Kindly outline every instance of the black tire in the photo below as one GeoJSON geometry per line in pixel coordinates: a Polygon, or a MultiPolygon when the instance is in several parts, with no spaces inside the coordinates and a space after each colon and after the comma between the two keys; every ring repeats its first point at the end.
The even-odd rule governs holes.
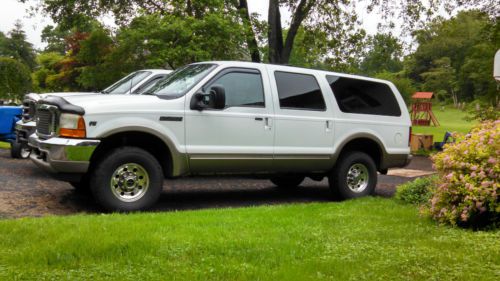
{"type": "Polygon", "coordinates": [[[99,161],[91,173],[90,182],[90,188],[95,199],[102,207],[109,211],[125,212],[149,209],[158,199],[162,190],[163,178],[162,168],[156,158],[146,151],[140,148],[134,147],[121,147],[112,151],[102,158],[99,161]]]}
{"type": "Polygon", "coordinates": [[[270,180],[274,185],[281,189],[289,189],[298,187],[304,180],[306,176],[296,175],[280,175],[272,178],[270,180]]]}
{"type": "Polygon", "coordinates": [[[74,189],[77,193],[86,194],[90,194],[90,184],[89,177],[86,175],[84,175],[79,182],[69,182],[69,183],[74,189]]]}
{"type": "Polygon", "coordinates": [[[12,158],[21,159],[25,159],[29,158],[30,154],[29,146],[26,144],[22,144],[14,140],[15,141],[11,142],[11,156],[12,158]]]}
{"type": "Polygon", "coordinates": [[[377,182],[377,171],[376,166],[372,158],[365,153],[354,151],[343,154],[336,164],[329,176],[329,185],[335,197],[341,199],[351,199],[370,195],[374,192],[377,182]]]}

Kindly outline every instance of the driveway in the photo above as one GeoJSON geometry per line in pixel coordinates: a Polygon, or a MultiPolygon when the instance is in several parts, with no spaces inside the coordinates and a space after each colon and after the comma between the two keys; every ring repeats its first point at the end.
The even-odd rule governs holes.
{"type": "MultiPolygon", "coordinates": [[[[159,201],[154,208],[155,211],[162,211],[234,207],[307,202],[327,202],[331,200],[327,180],[318,182],[307,179],[298,190],[288,191],[277,190],[268,180],[240,178],[212,178],[189,178],[165,181],[164,190],[159,201]]],[[[16,218],[30,216],[63,215],[81,213],[97,213],[99,209],[90,196],[75,192],[69,184],[52,179],[28,160],[20,160],[10,158],[9,150],[0,150],[0,217],[16,218]]],[[[396,186],[420,176],[432,173],[431,161],[424,157],[414,157],[412,163],[404,169],[396,169],[390,170],[388,175],[380,175],[375,195],[389,197],[394,194],[396,186]]]]}

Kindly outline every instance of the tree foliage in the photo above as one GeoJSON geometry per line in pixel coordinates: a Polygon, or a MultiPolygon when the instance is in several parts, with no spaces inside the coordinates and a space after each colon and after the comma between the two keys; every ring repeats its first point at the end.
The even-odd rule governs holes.
{"type": "Polygon", "coordinates": [[[382,72],[393,72],[393,73],[401,71],[403,67],[402,58],[403,60],[403,47],[399,39],[390,34],[379,33],[373,36],[369,36],[367,50],[360,65],[360,72],[367,75],[373,75],[382,72]]]}
{"type": "Polygon", "coordinates": [[[35,52],[32,44],[28,42],[20,20],[15,23],[13,30],[9,31],[7,36],[0,32],[0,56],[13,58],[21,62],[26,65],[32,70],[36,65],[35,58],[35,52]]]}
{"type": "Polygon", "coordinates": [[[487,14],[475,10],[471,11],[461,12],[455,17],[449,20],[437,20],[430,24],[424,29],[415,32],[416,39],[419,45],[412,57],[412,63],[409,74],[412,79],[422,84],[422,90],[437,92],[443,90],[449,95],[461,100],[471,100],[477,98],[482,98],[493,101],[498,94],[495,83],[492,77],[492,70],[494,54],[500,45],[500,40],[498,23],[489,18],[487,14]]]}
{"type": "Polygon", "coordinates": [[[5,99],[15,99],[20,100],[24,94],[28,93],[31,89],[31,81],[30,72],[29,68],[25,65],[12,58],[0,57],[0,98],[5,99]]]}
{"type": "MultiPolygon", "coordinates": [[[[436,0],[430,1],[408,0],[403,1],[377,0],[364,1],[326,0],[270,0],[268,11],[267,47],[268,53],[268,58],[271,63],[288,63],[293,49],[295,40],[300,28],[313,29],[321,29],[327,36],[327,40],[340,41],[346,41],[359,32],[358,27],[357,7],[365,4],[369,12],[376,11],[386,19],[389,27],[395,25],[390,19],[399,18],[404,22],[404,26],[408,29],[418,26],[441,11],[454,12],[457,8],[470,7],[478,7],[492,15],[499,14],[496,0],[436,0]],[[281,9],[287,9],[291,14],[291,20],[288,27],[282,27],[281,9]],[[286,38],[283,34],[286,29],[286,38]]],[[[210,13],[217,12],[236,17],[245,28],[243,33],[246,38],[246,47],[253,61],[260,61],[255,31],[256,27],[251,25],[255,23],[249,14],[247,0],[190,0],[186,1],[174,0],[43,0],[34,9],[42,10],[50,15],[56,21],[66,25],[79,19],[82,15],[94,17],[111,13],[119,24],[128,22],[140,13],[147,15],[157,14],[162,16],[171,15],[194,17],[200,19],[210,13]]],[[[18,0],[24,2],[29,0],[18,0]]]]}

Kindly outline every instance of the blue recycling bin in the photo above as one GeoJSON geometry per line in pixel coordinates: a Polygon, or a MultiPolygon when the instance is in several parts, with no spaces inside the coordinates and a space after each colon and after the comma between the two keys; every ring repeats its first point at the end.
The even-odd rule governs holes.
{"type": "Polygon", "coordinates": [[[16,122],[20,120],[22,115],[22,108],[19,106],[0,106],[0,141],[8,142],[12,143],[16,139],[15,130],[14,130],[16,122]]]}

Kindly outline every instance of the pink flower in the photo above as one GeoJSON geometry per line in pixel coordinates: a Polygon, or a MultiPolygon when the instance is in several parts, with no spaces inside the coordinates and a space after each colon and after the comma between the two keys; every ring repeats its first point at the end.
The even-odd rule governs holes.
{"type": "Polygon", "coordinates": [[[462,221],[466,222],[468,218],[467,214],[464,212],[462,212],[461,216],[460,216],[462,221]]]}
{"type": "Polygon", "coordinates": [[[471,170],[475,171],[479,168],[475,165],[471,167],[471,170]]]}
{"type": "Polygon", "coordinates": [[[496,159],[492,157],[489,157],[488,162],[488,163],[493,164],[497,163],[496,162],[496,159]]]}

